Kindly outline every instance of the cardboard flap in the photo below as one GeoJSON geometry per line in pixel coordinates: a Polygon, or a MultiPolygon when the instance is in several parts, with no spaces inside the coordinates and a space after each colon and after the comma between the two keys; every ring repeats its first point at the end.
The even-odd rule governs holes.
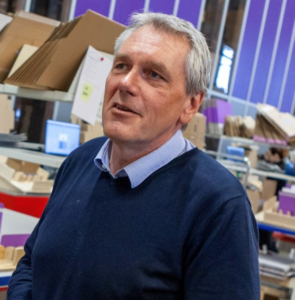
{"type": "MultiPolygon", "coordinates": [[[[38,18],[25,18],[17,15],[22,15],[21,13],[16,15],[6,28],[0,37],[0,82],[2,82],[7,76],[21,48],[25,44],[34,45],[39,47],[50,37],[52,32],[59,23],[59,22],[44,17],[38,18]],[[39,18],[42,22],[37,21],[39,18]],[[46,22],[42,20],[44,20],[49,20],[46,22]]],[[[24,15],[28,16],[32,15],[24,12],[24,15]]]]}
{"type": "Polygon", "coordinates": [[[29,88],[46,89],[50,88],[55,90],[68,91],[72,81],[76,73],[87,50],[90,45],[96,49],[108,53],[112,53],[114,48],[115,40],[125,28],[123,25],[110,20],[103,16],[91,11],[87,11],[86,14],[66,24],[62,24],[50,37],[46,43],[41,46],[39,50],[10,77],[5,83],[16,85],[29,88]]]}
{"type": "Polygon", "coordinates": [[[112,54],[114,48],[115,40],[125,28],[123,25],[112,21],[92,11],[87,11],[85,15],[79,19],[79,22],[74,27],[67,37],[57,50],[45,71],[43,73],[36,82],[39,85],[45,85],[57,90],[68,91],[71,83],[87,50],[88,46],[90,45],[97,50],[112,54]]]}

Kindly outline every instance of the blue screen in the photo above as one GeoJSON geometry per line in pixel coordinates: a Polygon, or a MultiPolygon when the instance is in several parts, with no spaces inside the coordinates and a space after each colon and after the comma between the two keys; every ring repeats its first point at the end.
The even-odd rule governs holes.
{"type": "Polygon", "coordinates": [[[79,146],[80,138],[80,125],[76,124],[69,123],[50,120],[47,120],[46,124],[45,145],[45,153],[60,155],[68,155],[72,151],[79,146]]]}

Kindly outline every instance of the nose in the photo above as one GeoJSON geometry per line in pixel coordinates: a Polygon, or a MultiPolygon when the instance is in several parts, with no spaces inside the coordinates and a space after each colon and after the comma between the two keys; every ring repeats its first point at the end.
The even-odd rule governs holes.
{"type": "Polygon", "coordinates": [[[125,93],[127,93],[133,96],[134,96],[137,94],[138,88],[138,84],[139,76],[136,69],[132,68],[129,72],[123,75],[119,82],[118,87],[119,91],[125,93]]]}

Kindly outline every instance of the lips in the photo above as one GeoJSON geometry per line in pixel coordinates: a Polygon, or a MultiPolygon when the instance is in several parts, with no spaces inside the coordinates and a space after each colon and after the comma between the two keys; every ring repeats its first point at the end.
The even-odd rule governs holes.
{"type": "Polygon", "coordinates": [[[137,114],[137,113],[125,106],[117,104],[114,105],[115,108],[120,110],[123,111],[129,112],[137,114]]]}

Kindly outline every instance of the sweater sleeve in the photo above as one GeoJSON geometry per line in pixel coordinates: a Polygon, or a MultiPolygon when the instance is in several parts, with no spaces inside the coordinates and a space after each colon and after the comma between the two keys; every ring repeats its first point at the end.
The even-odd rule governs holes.
{"type": "Polygon", "coordinates": [[[54,187],[49,200],[43,213],[39,221],[28,239],[24,247],[25,254],[20,260],[15,271],[13,273],[8,285],[7,300],[32,300],[32,272],[31,257],[38,234],[39,229],[43,221],[46,217],[46,211],[51,202],[56,189],[60,180],[64,167],[66,160],[60,167],[54,183],[54,187]]]}
{"type": "Polygon", "coordinates": [[[20,260],[17,267],[12,276],[10,280],[7,295],[7,300],[28,300],[32,299],[32,277],[31,260],[31,256],[32,252],[36,239],[38,235],[38,231],[42,217],[39,222],[28,239],[26,243],[24,248],[25,254],[20,260]]]}
{"type": "Polygon", "coordinates": [[[229,199],[220,209],[213,213],[207,212],[210,216],[207,221],[203,226],[196,220],[195,226],[190,237],[188,254],[186,258],[185,291],[185,300],[191,300],[195,299],[202,300],[226,300],[230,299],[249,300],[260,300],[260,284],[258,262],[258,229],[248,200],[245,195],[229,199]],[[200,238],[200,242],[195,242],[200,238]]]}

